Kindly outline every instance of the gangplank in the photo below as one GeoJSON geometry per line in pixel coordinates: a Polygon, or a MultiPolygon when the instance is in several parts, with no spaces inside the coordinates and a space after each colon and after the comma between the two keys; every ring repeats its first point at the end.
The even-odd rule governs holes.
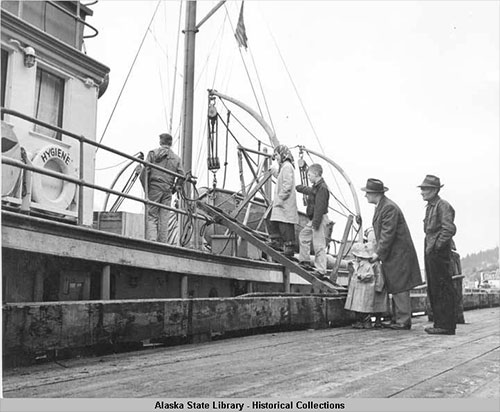
{"type": "Polygon", "coordinates": [[[347,291],[345,287],[334,284],[327,280],[323,280],[314,275],[315,271],[311,271],[307,270],[294,261],[285,256],[268,245],[263,237],[256,232],[241,223],[218,208],[199,201],[196,206],[213,219],[217,223],[225,226],[231,231],[264,252],[274,260],[284,266],[316,287],[317,287],[323,292],[333,294],[345,294],[347,291]]]}

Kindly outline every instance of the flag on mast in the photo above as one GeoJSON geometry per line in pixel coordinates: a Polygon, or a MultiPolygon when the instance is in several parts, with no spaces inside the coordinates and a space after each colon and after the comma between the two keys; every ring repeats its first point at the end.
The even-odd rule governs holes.
{"type": "Polygon", "coordinates": [[[239,47],[243,46],[246,50],[248,46],[247,42],[248,40],[244,23],[243,15],[244,5],[244,1],[242,1],[239,17],[235,33],[235,36],[238,43],[239,47]]]}

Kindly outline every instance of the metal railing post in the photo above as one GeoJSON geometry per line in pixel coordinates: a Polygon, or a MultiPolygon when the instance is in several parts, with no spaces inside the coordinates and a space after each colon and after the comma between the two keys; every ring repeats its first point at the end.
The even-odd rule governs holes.
{"type": "Polygon", "coordinates": [[[79,162],[79,176],[80,182],[78,186],[78,216],[77,218],[78,224],[82,225],[83,223],[84,206],[83,202],[84,194],[84,184],[83,186],[84,178],[84,137],[80,135],[79,144],[79,153],[80,157],[79,162]]]}

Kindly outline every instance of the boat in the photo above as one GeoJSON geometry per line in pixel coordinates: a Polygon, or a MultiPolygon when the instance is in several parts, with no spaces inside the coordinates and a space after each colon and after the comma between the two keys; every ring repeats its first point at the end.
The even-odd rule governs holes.
{"type": "MultiPolygon", "coordinates": [[[[152,244],[144,240],[144,214],[124,212],[116,209],[94,211],[94,195],[99,189],[117,200],[130,199],[144,201],[114,188],[104,188],[95,181],[95,154],[98,149],[116,154],[135,166],[140,159],[96,142],[96,123],[98,99],[106,92],[110,70],[81,51],[85,39],[98,33],[86,20],[94,12],[80,2],[48,2],[39,4],[4,2],[2,8],[3,81],[2,98],[2,134],[9,145],[3,153],[5,171],[2,198],[3,214],[3,266],[5,277],[4,302],[26,302],[167,297],[236,296],[244,292],[281,291],[284,268],[275,264],[252,245],[230,234],[226,227],[210,223],[205,215],[190,220],[191,234],[180,233],[177,216],[186,215],[185,209],[196,207],[192,201],[175,210],[171,245],[152,244]],[[41,90],[34,101],[18,93],[22,83],[26,94],[41,90]],[[199,227],[208,226],[203,237],[197,236],[199,227]],[[55,102],[43,102],[50,90],[55,102]],[[58,19],[66,22],[61,28],[54,23],[58,19]],[[58,175],[65,175],[65,180],[56,179],[58,175]],[[165,258],[158,262],[158,253],[165,258]],[[107,250],[103,256],[97,251],[107,250]],[[177,259],[168,259],[173,253],[177,259]]],[[[218,187],[199,189],[186,183],[186,191],[201,192],[200,199],[223,210],[251,228],[266,233],[262,217],[270,204],[271,183],[256,185],[262,170],[269,167],[272,154],[268,149],[259,150],[240,146],[238,155],[246,161],[253,180],[244,182],[243,159],[239,170],[241,189],[234,192],[218,187]]],[[[269,149],[279,143],[274,131],[249,107],[233,98],[210,89],[209,98],[214,124],[218,121],[215,99],[224,99],[243,108],[257,119],[269,135],[269,149]]],[[[294,292],[320,292],[293,273],[290,280],[294,292]]],[[[192,115],[183,126],[184,146],[192,147],[192,115]]],[[[187,2],[187,26],[195,26],[195,2],[187,2]]],[[[184,107],[192,105],[192,84],[186,86],[184,107]]],[[[191,171],[192,153],[186,151],[182,156],[185,169],[191,171]]],[[[194,49],[186,46],[186,61],[194,58],[194,49]]],[[[217,153],[211,153],[211,163],[218,162],[217,153]]],[[[193,42],[187,29],[186,44],[193,42]]],[[[343,261],[341,273],[346,276],[346,265],[343,261]]],[[[208,168],[215,174],[214,163],[208,168]]],[[[308,150],[301,146],[301,156],[308,150]]]]}
{"type": "MultiPolygon", "coordinates": [[[[87,22],[94,13],[90,4],[72,1],[8,2],[1,2],[2,88],[2,262],[4,338],[4,358],[17,362],[32,361],[48,353],[74,352],[83,348],[116,348],[132,343],[140,345],[191,341],[221,335],[284,328],[342,324],[351,318],[342,308],[350,269],[348,252],[352,243],[362,239],[362,223],[355,191],[347,175],[340,166],[323,154],[297,144],[299,172],[306,170],[308,156],[313,156],[341,176],[352,194],[353,207],[344,209],[345,224],[336,224],[341,236],[331,243],[330,266],[330,284],[320,281],[267,246],[264,219],[271,200],[272,185],[268,171],[273,149],[279,141],[272,128],[247,105],[214,89],[208,91],[208,122],[215,124],[222,101],[229,102],[253,116],[267,134],[267,148],[238,146],[240,187],[237,191],[219,187],[197,188],[197,177],[188,173],[178,207],[172,207],[172,240],[165,244],[144,239],[144,214],[119,211],[119,203],[123,198],[146,206],[152,202],[123,190],[103,186],[95,174],[96,151],[107,151],[133,167],[139,164],[151,166],[144,159],[98,142],[96,134],[98,100],[105,94],[110,80],[111,69],[84,53],[84,39],[98,35],[98,30],[87,22]],[[98,190],[116,199],[110,210],[94,210],[95,194],[98,190]],[[309,308],[318,304],[330,308],[329,315],[319,321],[309,308]],[[221,326],[229,316],[231,327],[221,326]]],[[[206,19],[196,22],[196,1],[186,3],[184,112],[182,158],[186,171],[192,171],[194,36],[206,19]]],[[[207,167],[213,171],[223,164],[214,151],[210,153],[207,167]]],[[[206,17],[222,6],[222,1],[206,17]]]]}

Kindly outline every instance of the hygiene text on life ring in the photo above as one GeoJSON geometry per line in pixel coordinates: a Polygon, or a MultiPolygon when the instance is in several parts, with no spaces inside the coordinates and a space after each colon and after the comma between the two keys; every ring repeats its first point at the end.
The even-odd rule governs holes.
{"type": "Polygon", "coordinates": [[[60,148],[58,147],[51,146],[43,151],[40,155],[40,158],[43,163],[45,163],[51,158],[56,157],[60,159],[67,165],[69,165],[69,164],[72,160],[69,154],[60,148]]]}

